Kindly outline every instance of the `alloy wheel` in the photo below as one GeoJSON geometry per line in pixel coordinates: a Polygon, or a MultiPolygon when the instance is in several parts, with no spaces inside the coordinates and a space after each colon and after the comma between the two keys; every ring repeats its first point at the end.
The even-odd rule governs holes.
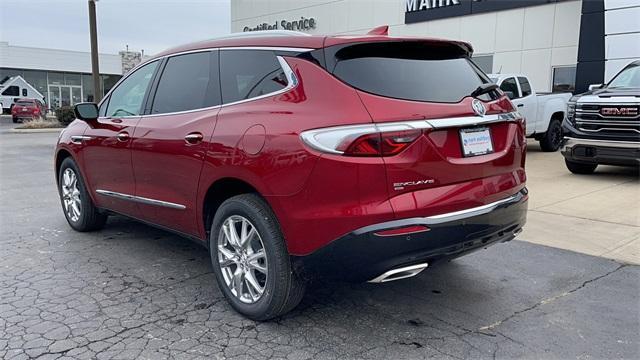
{"type": "Polygon", "coordinates": [[[63,204],[65,212],[70,221],[76,222],[80,219],[81,213],[81,205],[80,192],[78,188],[78,179],[75,173],[70,167],[64,170],[61,187],[63,204]]]}
{"type": "Polygon", "coordinates": [[[242,302],[249,304],[257,302],[261,297],[265,290],[268,275],[267,256],[262,239],[256,227],[246,218],[238,215],[233,215],[225,219],[220,229],[217,242],[218,262],[226,285],[232,294],[242,302]]]}

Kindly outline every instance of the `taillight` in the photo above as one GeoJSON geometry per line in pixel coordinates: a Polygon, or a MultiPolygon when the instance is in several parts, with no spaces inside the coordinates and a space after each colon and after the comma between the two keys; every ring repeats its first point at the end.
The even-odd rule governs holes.
{"type": "Polygon", "coordinates": [[[349,126],[344,126],[306,131],[301,134],[301,138],[306,144],[315,149],[323,152],[348,156],[370,157],[377,156],[392,156],[400,153],[421,136],[423,132],[433,128],[425,121],[411,121],[409,122],[398,122],[382,124],[373,124],[349,126]]]}
{"type": "Polygon", "coordinates": [[[419,137],[422,133],[421,129],[391,132],[385,132],[362,135],[349,144],[344,151],[344,155],[349,156],[390,156],[398,154],[401,152],[419,137]]]}

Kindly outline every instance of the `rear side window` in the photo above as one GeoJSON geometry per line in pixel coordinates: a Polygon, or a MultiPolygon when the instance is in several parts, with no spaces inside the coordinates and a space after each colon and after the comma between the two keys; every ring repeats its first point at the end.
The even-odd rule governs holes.
{"type": "Polygon", "coordinates": [[[500,89],[505,92],[511,92],[512,94],[512,98],[518,98],[519,96],[517,84],[515,78],[511,77],[506,79],[505,79],[500,86],[500,89]]]}
{"type": "Polygon", "coordinates": [[[220,71],[223,103],[227,103],[244,100],[272,93],[284,89],[288,83],[286,76],[276,56],[272,51],[256,50],[220,50],[220,71]]]}
{"type": "Polygon", "coordinates": [[[448,43],[402,42],[404,43],[385,42],[379,43],[358,44],[340,48],[337,50],[327,49],[328,70],[341,80],[358,89],[381,96],[417,101],[455,103],[467,96],[482,84],[491,81],[468,59],[466,51],[454,44],[448,43]]]}
{"type": "Polygon", "coordinates": [[[531,87],[529,82],[526,78],[522,77],[518,77],[518,81],[519,81],[523,97],[530,95],[531,95],[532,92],[531,87]]]}
{"type": "Polygon", "coordinates": [[[169,58],[160,78],[155,95],[151,111],[152,114],[167,113],[191,110],[213,106],[220,104],[220,91],[218,77],[217,50],[216,52],[204,52],[175,56],[169,58]]]}

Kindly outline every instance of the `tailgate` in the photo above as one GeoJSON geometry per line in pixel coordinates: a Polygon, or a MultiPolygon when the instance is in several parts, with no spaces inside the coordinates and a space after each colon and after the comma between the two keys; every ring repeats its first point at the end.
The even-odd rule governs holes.
{"type": "MultiPolygon", "coordinates": [[[[499,91],[477,92],[491,80],[468,58],[468,54],[456,44],[407,42],[397,42],[354,45],[326,52],[328,69],[337,77],[355,88],[372,119],[380,128],[397,123],[426,121],[421,137],[407,139],[412,142],[400,152],[391,156],[384,156],[390,199],[398,217],[429,215],[425,211],[438,213],[486,204],[517,192],[525,184],[524,161],[526,144],[522,119],[506,96],[499,91]]],[[[399,135],[391,141],[406,140],[399,135]]],[[[383,132],[382,141],[384,146],[385,137],[383,132]]]]}

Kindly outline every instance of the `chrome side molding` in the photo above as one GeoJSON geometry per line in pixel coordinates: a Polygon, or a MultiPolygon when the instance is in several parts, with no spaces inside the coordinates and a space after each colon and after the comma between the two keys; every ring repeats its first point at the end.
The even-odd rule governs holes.
{"type": "Polygon", "coordinates": [[[95,192],[101,195],[108,196],[124,200],[127,200],[145,204],[158,206],[170,208],[175,209],[182,210],[187,209],[185,205],[178,204],[159,200],[142,197],[116,192],[101,189],[97,189],[95,192]]]}
{"type": "Polygon", "coordinates": [[[398,280],[407,278],[415,276],[421,272],[428,267],[428,263],[423,263],[414,265],[393,269],[388,271],[373,279],[368,281],[370,283],[380,283],[398,280]]]}

